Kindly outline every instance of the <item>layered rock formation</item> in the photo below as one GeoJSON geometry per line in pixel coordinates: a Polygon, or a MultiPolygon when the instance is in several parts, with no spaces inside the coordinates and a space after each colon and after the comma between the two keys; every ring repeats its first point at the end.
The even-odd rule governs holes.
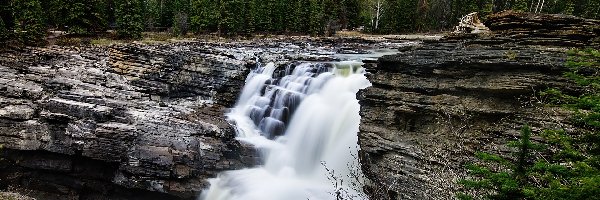
{"type": "Polygon", "coordinates": [[[344,59],[335,53],[355,54],[364,52],[364,48],[398,47],[404,45],[392,42],[378,43],[389,39],[333,38],[273,38],[251,41],[184,42],[158,45],[124,44],[105,47],[53,47],[18,50],[0,53],[0,147],[0,190],[16,191],[40,199],[194,199],[202,189],[208,186],[207,179],[216,176],[218,172],[252,166],[258,162],[252,147],[240,143],[234,139],[234,128],[225,121],[224,111],[234,104],[243,85],[249,69],[258,63],[275,62],[282,65],[294,60],[329,61],[344,59]]]}
{"type": "Polygon", "coordinates": [[[491,29],[496,34],[494,38],[499,42],[513,42],[524,45],[539,45],[576,47],[591,46],[596,46],[600,45],[600,20],[594,20],[565,15],[553,15],[543,14],[523,13],[510,11],[506,11],[490,16],[485,25],[491,29]]]}
{"type": "Polygon", "coordinates": [[[515,14],[503,14],[486,23],[495,32],[490,35],[454,35],[435,42],[427,42],[413,48],[406,48],[400,54],[379,58],[377,65],[370,65],[368,71],[373,86],[360,93],[362,118],[359,136],[359,143],[362,149],[362,165],[366,175],[374,182],[370,190],[376,198],[388,199],[454,199],[455,193],[462,189],[456,182],[467,175],[464,165],[475,161],[474,153],[478,151],[507,153],[510,149],[503,145],[518,137],[520,127],[524,124],[530,124],[536,132],[546,128],[568,128],[567,112],[561,109],[541,106],[544,100],[536,93],[549,88],[561,88],[568,91],[578,91],[571,83],[563,77],[566,46],[586,46],[592,43],[589,37],[578,37],[570,32],[559,34],[565,27],[583,27],[598,21],[551,15],[536,16],[515,14]],[[540,29],[538,21],[530,21],[529,18],[549,20],[542,24],[558,24],[540,29]],[[515,20],[515,30],[503,25],[515,20]],[[503,16],[511,20],[500,20],[503,16]],[[531,35],[523,35],[526,31],[531,35]]]}
{"type": "Polygon", "coordinates": [[[193,199],[207,184],[207,178],[215,177],[219,171],[237,169],[255,164],[254,152],[234,140],[235,131],[223,118],[224,109],[233,104],[249,70],[246,62],[205,51],[203,45],[195,43],[148,46],[131,44],[118,46],[71,48],[61,47],[39,48],[3,53],[0,57],[0,143],[3,149],[0,164],[0,186],[16,188],[40,199],[193,199]]]}

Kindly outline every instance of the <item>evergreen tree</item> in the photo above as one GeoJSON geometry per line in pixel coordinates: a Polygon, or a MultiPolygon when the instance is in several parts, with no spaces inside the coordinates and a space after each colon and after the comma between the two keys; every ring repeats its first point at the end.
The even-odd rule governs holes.
{"type": "Polygon", "coordinates": [[[244,24],[244,20],[243,19],[244,15],[245,5],[241,0],[222,0],[221,3],[220,15],[219,28],[219,33],[230,34],[235,34],[243,32],[244,24]]]}
{"type": "Polygon", "coordinates": [[[525,12],[529,12],[530,11],[531,1],[523,0],[513,0],[511,8],[513,10],[525,12]]]}
{"type": "Polygon", "coordinates": [[[260,32],[268,32],[272,30],[273,30],[272,25],[272,21],[273,17],[272,15],[273,9],[269,6],[274,5],[274,4],[273,0],[249,0],[251,1],[250,6],[251,4],[250,10],[252,14],[250,15],[254,17],[253,24],[255,28],[255,31],[260,32]]]}
{"type": "Polygon", "coordinates": [[[308,33],[312,35],[319,35],[323,34],[324,23],[323,16],[323,6],[322,1],[316,0],[310,0],[310,19],[308,33]]]}
{"type": "Polygon", "coordinates": [[[48,26],[57,28],[61,30],[64,30],[71,34],[82,35],[92,34],[97,31],[106,30],[108,25],[110,8],[109,7],[109,1],[105,0],[49,0],[47,1],[42,1],[42,5],[44,8],[48,8],[48,12],[46,13],[48,26]]]}
{"type": "MultiPolygon", "coordinates": [[[[155,27],[171,28],[176,35],[183,35],[189,30],[196,32],[220,32],[226,34],[250,34],[258,32],[283,33],[322,34],[345,28],[350,29],[362,26],[370,27],[373,32],[389,33],[448,30],[453,28],[462,16],[472,12],[479,12],[481,18],[485,21],[486,15],[508,9],[541,13],[553,13],[570,14],[590,18],[600,18],[600,1],[596,0],[135,0],[131,1],[119,0],[47,0],[43,1],[12,0],[0,2],[0,15],[9,29],[17,31],[17,26],[13,25],[15,18],[48,22],[41,28],[50,27],[61,29],[73,34],[93,34],[106,29],[109,24],[117,24],[119,36],[126,37],[139,37],[144,26],[156,31],[155,27]],[[13,3],[24,5],[28,2],[39,2],[42,8],[47,8],[48,12],[33,16],[19,12],[6,11],[13,3]]],[[[25,34],[22,30],[26,24],[20,23],[20,33],[25,34]]]]}
{"type": "Polygon", "coordinates": [[[251,35],[252,33],[256,32],[257,14],[257,7],[256,3],[258,3],[254,0],[248,0],[250,1],[245,1],[245,8],[247,8],[245,14],[245,32],[243,32],[247,35],[251,35]]]}
{"type": "Polygon", "coordinates": [[[0,18],[0,45],[1,43],[4,47],[4,44],[8,41],[9,37],[9,31],[8,31],[4,22],[2,18],[0,18]]]}
{"type": "Polygon", "coordinates": [[[584,4],[580,4],[578,5],[582,5],[583,8],[587,8],[583,10],[582,17],[596,19],[600,19],[600,1],[596,0],[586,0],[584,4]]]}
{"type": "Polygon", "coordinates": [[[18,39],[22,44],[29,45],[40,45],[44,43],[46,34],[46,29],[44,21],[44,13],[42,9],[41,4],[39,0],[13,0],[12,3],[15,28],[15,33],[18,39]]]}
{"type": "Polygon", "coordinates": [[[418,2],[415,0],[387,0],[385,5],[386,11],[383,15],[381,20],[381,24],[380,33],[388,33],[409,32],[415,30],[416,26],[417,13],[417,9],[418,2]]]}
{"type": "Polygon", "coordinates": [[[295,3],[295,7],[291,10],[295,10],[293,18],[292,16],[293,21],[290,23],[289,27],[291,27],[291,31],[295,32],[296,33],[308,33],[309,29],[310,21],[310,13],[311,15],[310,6],[310,1],[308,0],[296,0],[295,3]]]}
{"type": "Polygon", "coordinates": [[[173,27],[173,34],[178,35],[186,35],[189,28],[188,20],[189,16],[189,9],[190,5],[191,5],[189,0],[175,0],[174,2],[174,6],[173,27]]]}
{"type": "MultiPolygon", "coordinates": [[[[600,50],[588,49],[586,50],[573,50],[568,52],[569,56],[566,66],[571,70],[564,75],[586,90],[583,94],[565,94],[556,88],[547,90],[539,95],[549,99],[550,104],[573,110],[575,114],[572,117],[574,127],[568,132],[564,130],[545,130],[541,135],[549,148],[543,148],[531,141],[531,131],[524,128],[522,132],[520,141],[508,144],[517,150],[512,162],[498,155],[479,153],[477,157],[484,161],[497,163],[496,167],[477,165],[468,165],[471,174],[480,179],[469,179],[460,181],[465,187],[474,189],[478,193],[489,199],[527,199],[538,200],[555,199],[560,200],[583,199],[600,199],[600,76],[600,50]],[[532,153],[537,150],[537,154],[532,153]]],[[[461,194],[457,196],[462,199],[473,199],[467,195],[461,194]]]]}
{"type": "Polygon", "coordinates": [[[116,9],[115,16],[116,14],[117,35],[122,38],[136,39],[141,38],[144,27],[142,13],[141,14],[142,5],[140,0],[115,0],[116,9]]]}
{"type": "Polygon", "coordinates": [[[143,5],[142,9],[147,12],[143,12],[143,17],[145,21],[146,27],[159,27],[163,28],[172,27],[173,25],[175,13],[174,11],[176,6],[175,3],[176,0],[143,0],[143,5]]]}
{"type": "Polygon", "coordinates": [[[273,9],[272,14],[271,27],[271,31],[277,33],[283,33],[286,29],[287,22],[288,16],[288,12],[287,8],[288,2],[285,0],[273,0],[272,2],[271,9],[273,9]]]}
{"type": "Polygon", "coordinates": [[[350,29],[359,27],[364,21],[361,17],[361,8],[362,10],[360,0],[345,0],[345,12],[347,16],[348,20],[348,25],[344,28],[348,28],[350,29]]]}
{"type": "Polygon", "coordinates": [[[218,30],[218,27],[221,16],[220,8],[221,10],[220,0],[194,0],[191,2],[192,12],[193,13],[190,19],[191,27],[194,32],[214,32],[218,30]]]}
{"type": "MultiPolygon", "coordinates": [[[[498,155],[490,154],[481,152],[476,154],[477,158],[481,159],[486,164],[471,164],[467,166],[471,175],[480,179],[467,179],[458,181],[467,188],[479,190],[484,190],[485,195],[482,196],[487,199],[506,200],[523,199],[527,196],[532,187],[529,183],[528,177],[533,165],[531,160],[532,156],[532,150],[538,150],[542,147],[531,142],[531,129],[526,125],[521,128],[521,135],[519,140],[511,142],[508,146],[515,148],[517,150],[512,157],[516,162],[511,161],[498,155]]],[[[473,199],[470,196],[463,194],[458,194],[459,199],[473,199]]]]}

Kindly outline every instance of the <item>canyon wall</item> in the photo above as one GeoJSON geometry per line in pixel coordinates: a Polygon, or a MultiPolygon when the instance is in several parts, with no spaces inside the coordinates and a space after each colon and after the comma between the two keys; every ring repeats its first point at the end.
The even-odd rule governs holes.
{"type": "Polygon", "coordinates": [[[0,53],[0,191],[9,191],[44,199],[194,199],[208,184],[208,178],[216,177],[219,172],[253,166],[259,162],[255,149],[235,140],[235,127],[226,121],[224,114],[235,103],[250,70],[258,64],[275,62],[279,73],[286,69],[286,65],[297,60],[324,61],[336,61],[335,53],[362,53],[364,49],[383,48],[391,44],[359,38],[280,37],[243,41],[222,40],[206,42],[192,41],[163,44],[147,44],[133,43],[102,46],[29,48],[12,50],[0,53]]]}
{"type": "Polygon", "coordinates": [[[478,151],[497,153],[512,151],[503,144],[518,138],[521,125],[529,124],[536,133],[545,128],[569,128],[568,112],[557,108],[543,106],[544,99],[536,93],[549,88],[559,88],[575,92],[579,89],[561,75],[565,72],[566,49],[596,45],[600,38],[600,22],[561,15],[539,15],[505,12],[491,17],[485,24],[494,32],[481,35],[473,34],[449,35],[439,41],[425,42],[417,46],[403,48],[400,54],[381,57],[377,63],[368,65],[369,78],[373,85],[360,93],[362,119],[359,136],[363,172],[373,181],[369,190],[376,199],[454,199],[455,193],[462,190],[457,181],[468,176],[464,165],[474,161],[474,153],[478,151]]]}
{"type": "Polygon", "coordinates": [[[233,106],[250,67],[246,62],[208,51],[201,43],[178,43],[162,45],[115,45],[108,47],[63,47],[33,48],[6,52],[0,55],[0,143],[2,150],[0,165],[0,187],[43,199],[193,199],[208,185],[207,178],[215,177],[218,172],[252,166],[256,161],[252,148],[245,147],[234,139],[235,131],[224,119],[224,109],[233,106]]]}

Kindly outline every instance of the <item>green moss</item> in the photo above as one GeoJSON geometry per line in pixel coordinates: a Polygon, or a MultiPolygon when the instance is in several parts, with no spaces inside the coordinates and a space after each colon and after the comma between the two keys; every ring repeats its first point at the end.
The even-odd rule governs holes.
{"type": "Polygon", "coordinates": [[[507,59],[512,60],[516,60],[517,56],[517,53],[516,52],[512,50],[509,50],[505,52],[505,57],[506,55],[507,59]]]}

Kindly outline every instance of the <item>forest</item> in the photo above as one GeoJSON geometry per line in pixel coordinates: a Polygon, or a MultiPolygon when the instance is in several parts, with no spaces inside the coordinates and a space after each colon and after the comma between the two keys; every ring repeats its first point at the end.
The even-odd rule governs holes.
{"type": "Polygon", "coordinates": [[[70,35],[93,36],[113,29],[119,38],[140,38],[142,32],[168,32],[175,35],[216,33],[220,35],[251,35],[257,33],[282,34],[328,35],[337,30],[357,30],[381,34],[423,32],[437,32],[451,29],[463,15],[473,12],[479,12],[484,20],[486,15],[504,10],[515,10],[528,12],[569,14],[586,18],[600,18],[600,1],[594,0],[6,0],[0,2],[0,43],[12,39],[25,44],[41,44],[48,30],[64,31],[70,35]]]}

